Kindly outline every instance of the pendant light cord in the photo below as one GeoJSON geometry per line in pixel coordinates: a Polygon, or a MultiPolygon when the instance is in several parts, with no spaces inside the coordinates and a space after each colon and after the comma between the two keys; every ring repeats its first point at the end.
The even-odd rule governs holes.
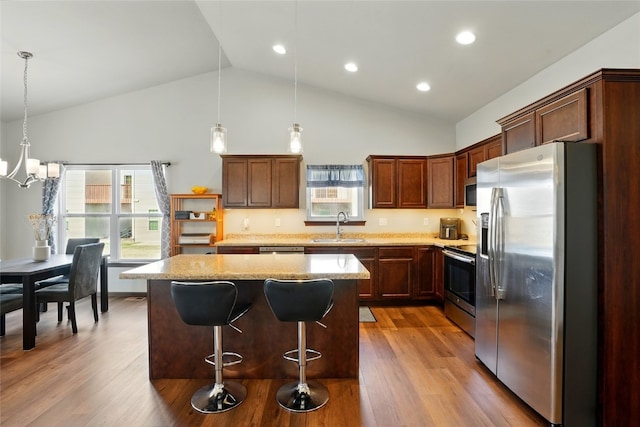
{"type": "Polygon", "coordinates": [[[28,141],[27,134],[27,114],[28,110],[27,91],[28,91],[27,86],[27,77],[28,61],[29,57],[25,55],[24,60],[25,58],[24,77],[23,76],[24,84],[24,96],[23,100],[24,106],[24,110],[23,133],[23,141],[28,141]]]}
{"type": "MultiPolygon", "coordinates": [[[[218,103],[217,107],[218,109],[217,114],[218,116],[217,123],[218,127],[220,123],[220,116],[221,94],[221,52],[222,52],[220,40],[218,38],[218,96],[218,103]]],[[[222,0],[219,3],[219,9],[220,25],[222,25],[222,0]]]]}
{"type": "Polygon", "coordinates": [[[297,0],[296,0],[294,4],[294,118],[293,123],[297,123],[297,72],[297,47],[298,39],[297,41],[298,25],[297,21],[298,15],[298,4],[297,0]]]}

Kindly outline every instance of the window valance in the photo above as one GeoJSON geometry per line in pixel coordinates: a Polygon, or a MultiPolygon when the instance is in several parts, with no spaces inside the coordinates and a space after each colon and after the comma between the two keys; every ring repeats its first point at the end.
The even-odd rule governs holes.
{"type": "Polygon", "coordinates": [[[307,165],[306,184],[307,188],[330,187],[346,187],[350,188],[357,187],[364,187],[365,183],[364,169],[362,165],[307,165]]]}

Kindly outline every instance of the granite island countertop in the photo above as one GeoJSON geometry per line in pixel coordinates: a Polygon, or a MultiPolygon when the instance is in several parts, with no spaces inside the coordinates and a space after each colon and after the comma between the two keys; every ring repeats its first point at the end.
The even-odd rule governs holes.
{"type": "Polygon", "coordinates": [[[119,276],[122,279],[170,280],[263,280],[267,278],[304,280],[308,279],[327,278],[335,280],[345,280],[370,279],[370,273],[358,260],[354,255],[341,254],[337,255],[326,254],[318,255],[292,254],[271,254],[249,255],[236,254],[230,255],[183,255],[175,256],[122,272],[119,276]]]}
{"type": "Polygon", "coordinates": [[[439,247],[454,245],[476,245],[475,235],[467,240],[460,239],[456,240],[447,240],[434,237],[433,233],[344,233],[343,237],[347,241],[326,241],[318,242],[313,239],[334,239],[336,234],[324,234],[303,233],[301,234],[227,234],[223,240],[216,242],[215,246],[343,246],[360,246],[364,247],[391,246],[426,246],[433,245],[439,247]],[[363,239],[356,242],[352,239],[363,239]]]}

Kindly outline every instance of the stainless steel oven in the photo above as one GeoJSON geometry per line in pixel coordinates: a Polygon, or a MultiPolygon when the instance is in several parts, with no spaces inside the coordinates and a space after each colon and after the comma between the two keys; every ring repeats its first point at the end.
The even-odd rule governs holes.
{"type": "Polygon", "coordinates": [[[476,267],[476,262],[475,253],[476,247],[471,245],[463,245],[459,246],[447,246],[443,249],[444,259],[445,312],[445,315],[458,325],[470,335],[474,337],[475,331],[475,307],[476,275],[475,271],[476,267]]]}

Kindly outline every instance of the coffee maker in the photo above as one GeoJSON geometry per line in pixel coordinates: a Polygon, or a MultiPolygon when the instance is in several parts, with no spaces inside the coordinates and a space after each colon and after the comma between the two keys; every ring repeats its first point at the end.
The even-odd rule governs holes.
{"type": "Polygon", "coordinates": [[[440,218],[440,239],[455,240],[459,239],[460,233],[460,218],[440,218]]]}

